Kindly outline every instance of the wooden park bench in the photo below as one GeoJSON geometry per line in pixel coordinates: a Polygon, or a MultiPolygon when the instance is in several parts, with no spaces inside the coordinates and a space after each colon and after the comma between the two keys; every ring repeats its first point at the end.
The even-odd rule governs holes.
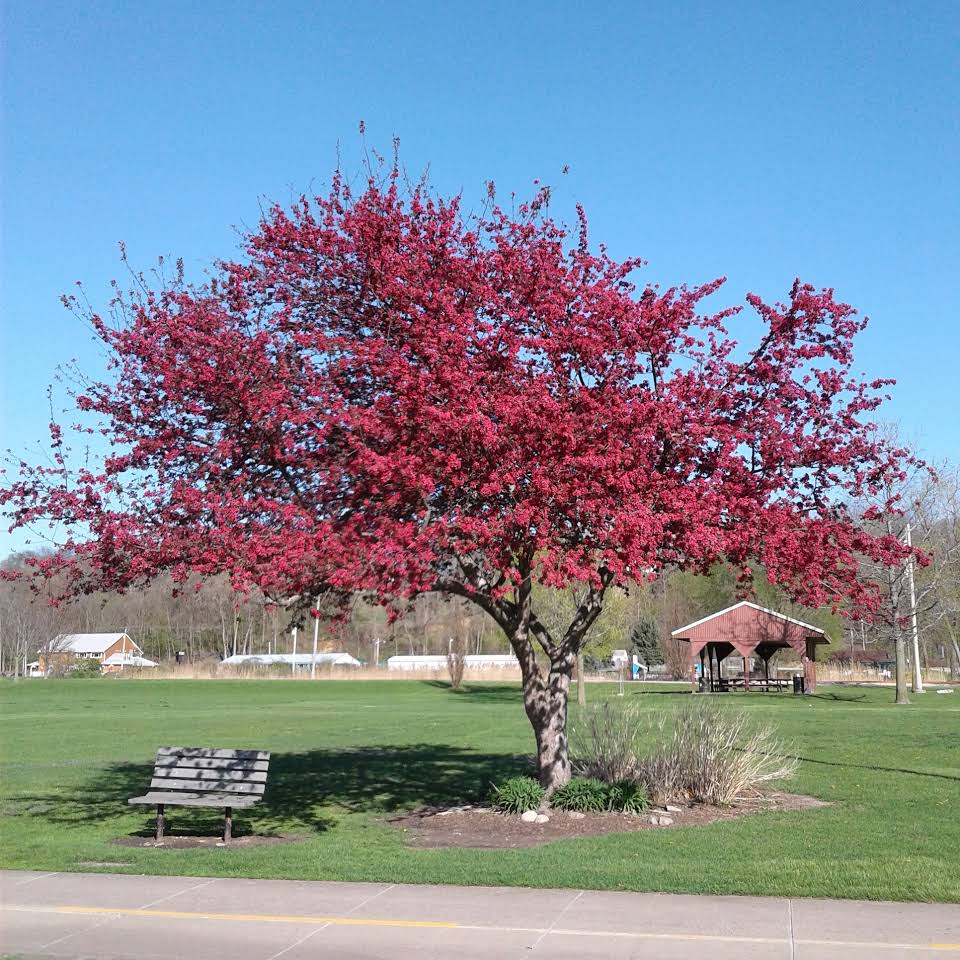
{"type": "Polygon", "coordinates": [[[234,808],[246,808],[260,802],[265,790],[270,754],[264,751],[170,747],[161,747],[157,753],[150,792],[128,800],[128,804],[157,806],[156,841],[163,841],[166,806],[207,807],[224,807],[223,842],[229,842],[232,835],[232,816],[234,808]]]}

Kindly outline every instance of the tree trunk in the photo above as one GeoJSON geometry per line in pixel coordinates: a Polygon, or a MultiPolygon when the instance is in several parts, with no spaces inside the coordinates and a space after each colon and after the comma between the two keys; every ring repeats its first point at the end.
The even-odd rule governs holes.
{"type": "Polygon", "coordinates": [[[572,664],[553,665],[545,681],[541,674],[524,681],[524,703],[526,712],[534,732],[537,748],[538,778],[548,797],[558,788],[570,781],[571,775],[567,733],[568,698],[572,664]]]}
{"type": "Polygon", "coordinates": [[[576,659],[577,702],[579,706],[586,706],[586,694],[584,676],[584,656],[581,652],[576,659]]]}
{"type": "Polygon", "coordinates": [[[950,637],[952,652],[950,673],[953,680],[960,679],[960,644],[949,615],[945,620],[950,637]]]}
{"type": "Polygon", "coordinates": [[[904,705],[910,702],[907,696],[906,663],[906,646],[902,630],[898,625],[895,630],[895,667],[896,691],[895,704],[904,705]]]}

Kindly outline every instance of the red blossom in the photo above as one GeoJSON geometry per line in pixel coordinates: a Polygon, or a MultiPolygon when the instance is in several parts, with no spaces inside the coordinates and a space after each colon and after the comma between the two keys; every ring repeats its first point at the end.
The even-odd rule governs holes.
{"type": "Polygon", "coordinates": [[[473,599],[498,618],[531,575],[556,588],[580,580],[596,590],[672,566],[704,571],[720,560],[748,570],[753,560],[803,604],[870,608],[874,598],[856,576],[860,556],[893,565],[906,556],[902,544],[867,533],[848,513],[847,503],[882,491],[909,457],[877,437],[869,420],[890,380],[862,381],[851,372],[853,340],[866,322],[831,292],[796,281],[783,305],[745,298],[764,323],[763,337],[751,351],[741,352],[726,329],[741,307],[703,313],[700,306],[724,281],[666,289],[633,285],[640,259],[618,261],[589,247],[583,210],[574,238],[549,216],[546,187],[511,214],[499,208],[489,185],[490,212],[470,218],[422,184],[404,193],[395,170],[356,195],[338,175],[328,195],[270,211],[247,240],[244,258],[220,264],[211,282],[195,288],[178,278],[159,288],[116,297],[111,313],[124,321],[86,317],[112,354],[112,379],[84,386],[77,407],[99,417],[111,450],[100,471],[70,476],[59,427],[52,423],[53,465],[20,465],[20,475],[0,495],[18,528],[49,521],[70,532],[60,551],[34,560],[33,572],[58,582],[62,594],[119,589],[170,570],[175,581],[226,571],[240,587],[256,584],[272,596],[315,596],[320,586],[368,592],[386,604],[435,588],[473,599]]]}

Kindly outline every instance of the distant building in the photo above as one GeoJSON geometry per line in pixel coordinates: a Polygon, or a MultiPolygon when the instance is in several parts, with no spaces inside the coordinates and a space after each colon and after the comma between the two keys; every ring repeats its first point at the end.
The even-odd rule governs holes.
{"type": "Polygon", "coordinates": [[[104,673],[119,672],[127,666],[156,666],[155,662],[146,660],[142,656],[143,650],[125,633],[79,633],[58,635],[50,644],[48,650],[40,651],[37,663],[38,674],[45,675],[56,667],[66,669],[82,660],[91,659],[98,660],[104,673]],[[134,660],[145,660],[136,664],[134,660]]]}
{"type": "MultiPolygon", "coordinates": [[[[400,671],[445,670],[447,666],[447,657],[443,655],[399,655],[390,657],[387,661],[388,670],[400,671]]],[[[516,657],[511,654],[495,654],[493,655],[465,655],[464,660],[464,666],[468,669],[519,669],[519,663],[516,657]]]]}
{"type": "Polygon", "coordinates": [[[131,653],[115,653],[107,657],[103,662],[103,668],[104,672],[113,672],[113,668],[122,668],[126,667],[143,668],[155,668],[158,663],[142,656],[131,653]]]}
{"type": "MultiPolygon", "coordinates": [[[[309,668],[315,659],[311,653],[304,654],[281,654],[235,655],[225,658],[222,663],[228,666],[239,666],[268,667],[279,665],[298,669],[309,668]]],[[[315,663],[319,666],[335,666],[358,667],[362,666],[360,661],[348,653],[344,652],[326,652],[316,654],[315,663]]]]}

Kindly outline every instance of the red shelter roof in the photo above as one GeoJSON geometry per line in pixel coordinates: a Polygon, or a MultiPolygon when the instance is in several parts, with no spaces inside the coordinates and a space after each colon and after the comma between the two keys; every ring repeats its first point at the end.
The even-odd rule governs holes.
{"type": "Polygon", "coordinates": [[[791,647],[803,656],[808,641],[817,644],[827,644],[831,641],[822,629],[760,606],[748,601],[742,601],[732,606],[673,631],[672,636],[691,644],[691,657],[696,656],[708,643],[729,644],[743,656],[750,656],[761,646],[769,649],[791,647]]]}

